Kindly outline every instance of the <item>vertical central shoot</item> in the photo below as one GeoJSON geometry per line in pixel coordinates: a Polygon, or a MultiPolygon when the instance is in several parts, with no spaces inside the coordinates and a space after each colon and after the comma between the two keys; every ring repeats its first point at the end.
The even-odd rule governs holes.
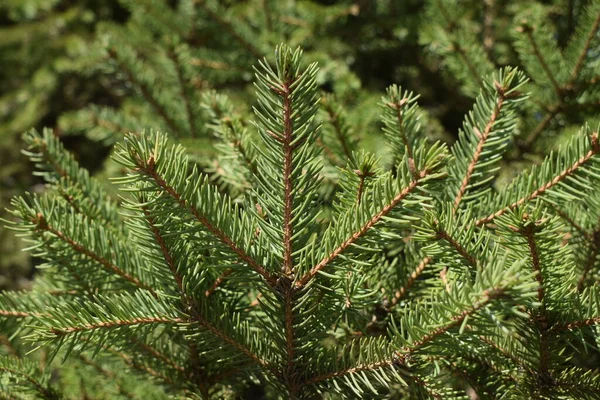
{"type": "Polygon", "coordinates": [[[275,288],[281,320],[282,339],[285,348],[281,355],[283,363],[281,373],[291,399],[300,393],[299,373],[296,366],[304,335],[296,328],[299,310],[295,308],[297,291],[294,284],[299,261],[298,254],[308,245],[319,209],[315,201],[318,192],[320,165],[318,150],[315,146],[319,127],[314,121],[317,112],[319,100],[316,83],[317,64],[312,64],[301,70],[301,51],[282,45],[276,49],[276,58],[274,68],[264,59],[256,70],[258,103],[254,110],[257,117],[256,125],[262,138],[261,156],[258,160],[259,176],[259,186],[255,192],[256,199],[265,217],[258,218],[260,225],[260,234],[276,245],[268,267],[278,278],[275,288]]]}

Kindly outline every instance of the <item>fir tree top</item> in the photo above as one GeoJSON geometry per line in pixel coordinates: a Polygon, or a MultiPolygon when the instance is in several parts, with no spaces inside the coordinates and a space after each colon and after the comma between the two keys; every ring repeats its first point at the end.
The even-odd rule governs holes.
{"type": "MultiPolygon", "coordinates": [[[[114,383],[120,396],[134,397],[143,392],[146,378],[173,397],[210,398],[246,396],[250,387],[260,388],[266,398],[467,398],[470,392],[490,398],[592,398],[600,387],[598,372],[579,360],[597,344],[600,319],[598,285],[592,284],[598,273],[597,223],[591,216],[600,202],[581,202],[599,197],[600,149],[597,131],[586,126],[562,149],[500,191],[493,185],[500,160],[514,138],[518,107],[526,100],[524,74],[513,68],[504,68],[487,78],[450,152],[443,143],[430,143],[421,132],[417,96],[393,85],[381,101],[383,126],[390,145],[391,165],[385,165],[370,153],[358,151],[340,110],[328,98],[321,102],[316,82],[317,64],[303,65],[302,51],[281,44],[275,51],[275,62],[261,61],[256,71],[255,127],[259,141],[249,141],[246,124],[231,113],[222,97],[207,105],[231,163],[230,181],[218,186],[188,158],[184,149],[159,132],[130,133],[117,146],[113,157],[125,170],[115,181],[123,191],[118,203],[66,153],[50,130],[26,135],[29,153],[51,189],[46,194],[14,198],[11,212],[19,219],[11,227],[32,243],[30,249],[45,261],[45,271],[32,292],[1,294],[0,322],[62,360],[79,359],[109,380],[117,364],[140,377],[133,393],[121,380],[114,383]],[[336,171],[335,200],[327,207],[320,192],[335,160],[347,161],[336,171]],[[591,259],[579,260],[578,249],[584,249],[591,259]],[[329,119],[322,128],[319,106],[329,119]],[[584,216],[576,214],[577,207],[589,207],[584,216]],[[572,227],[571,238],[564,238],[565,227],[572,227]],[[235,197],[225,193],[229,187],[237,191],[235,197]]],[[[5,376],[43,399],[60,396],[47,375],[40,374],[32,364],[7,355],[0,363],[5,376]]]]}

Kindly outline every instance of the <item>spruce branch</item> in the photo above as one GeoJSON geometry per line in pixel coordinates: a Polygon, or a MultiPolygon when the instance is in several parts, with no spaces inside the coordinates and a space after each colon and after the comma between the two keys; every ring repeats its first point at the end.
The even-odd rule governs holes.
{"type": "Polygon", "coordinates": [[[140,349],[145,353],[149,354],[156,359],[163,362],[171,367],[175,370],[181,373],[185,373],[185,368],[177,363],[177,362],[167,355],[161,352],[155,348],[145,343],[139,339],[134,337],[132,340],[136,347],[140,349]]]}
{"type": "Polygon", "coordinates": [[[110,354],[122,360],[130,367],[138,370],[150,376],[158,379],[170,385],[174,386],[178,385],[176,381],[170,377],[148,366],[138,362],[132,357],[123,352],[110,347],[104,347],[105,350],[110,354]]]}
{"type": "Polygon", "coordinates": [[[437,234],[439,238],[444,240],[454,248],[464,259],[468,261],[470,265],[475,267],[477,264],[477,259],[472,255],[459,243],[453,238],[444,230],[439,228],[440,227],[436,224],[434,229],[436,229],[437,234]]]}
{"type": "Polygon", "coordinates": [[[421,170],[416,173],[414,179],[388,202],[373,215],[363,224],[356,229],[344,240],[340,243],[324,258],[315,265],[303,276],[295,283],[296,288],[301,288],[308,284],[318,273],[324,269],[354,243],[363,236],[395,207],[397,206],[419,186],[423,184],[424,178],[434,174],[430,171],[426,170],[421,170]]]}
{"type": "Polygon", "coordinates": [[[589,128],[585,127],[581,133],[573,138],[570,143],[555,155],[549,155],[538,168],[534,167],[530,173],[525,173],[515,179],[509,186],[508,191],[515,190],[521,197],[505,206],[498,206],[507,200],[498,195],[492,204],[497,211],[476,221],[476,225],[480,226],[488,223],[507,212],[516,208],[541,196],[548,195],[563,199],[585,190],[586,186],[578,183],[578,178],[593,174],[598,168],[596,164],[598,160],[597,156],[600,152],[600,146],[597,132],[588,133],[589,128]],[[565,168],[556,172],[557,167],[566,166],[565,168]]]}
{"type": "Polygon", "coordinates": [[[579,22],[578,27],[565,52],[569,56],[577,55],[575,63],[572,67],[567,88],[577,82],[584,67],[586,58],[600,28],[600,9],[597,4],[590,4],[584,12],[579,22]]]}
{"type": "Polygon", "coordinates": [[[198,134],[196,127],[195,117],[193,113],[192,105],[186,89],[189,84],[185,78],[184,65],[186,64],[180,60],[180,56],[177,51],[179,49],[171,49],[168,52],[168,56],[172,62],[175,68],[180,92],[180,96],[183,101],[187,118],[190,136],[193,138],[198,134]]]}
{"type": "Polygon", "coordinates": [[[428,265],[433,262],[433,257],[425,256],[419,263],[415,269],[411,272],[403,286],[396,291],[391,301],[391,306],[394,307],[409,291],[411,287],[414,283],[419,277],[428,265]]]}
{"type": "MultiPolygon", "coordinates": [[[[285,366],[283,376],[291,398],[296,398],[300,390],[295,377],[296,373],[297,353],[296,347],[299,340],[295,327],[297,323],[295,310],[296,292],[293,282],[297,269],[294,255],[306,242],[310,226],[316,217],[316,206],[305,200],[311,198],[318,183],[317,174],[321,167],[315,163],[316,148],[313,146],[319,127],[313,124],[319,101],[316,85],[316,64],[311,64],[304,70],[299,69],[302,53],[301,49],[293,50],[286,46],[281,45],[276,48],[275,70],[264,60],[256,70],[259,104],[254,110],[258,119],[256,123],[264,143],[273,149],[277,159],[266,160],[262,167],[279,175],[274,193],[259,191],[259,199],[263,196],[268,215],[273,217],[274,226],[269,226],[261,219],[265,232],[275,229],[281,232],[281,272],[275,288],[280,294],[283,302],[283,307],[285,346],[285,366]],[[309,170],[304,172],[302,168],[309,170]]],[[[261,184],[268,185],[262,179],[261,184]]]]}
{"type": "Polygon", "coordinates": [[[218,9],[216,10],[210,5],[208,0],[194,0],[194,4],[200,6],[212,20],[216,22],[233,38],[255,59],[262,59],[264,53],[255,46],[250,40],[238,31],[239,23],[234,24],[225,18],[224,17],[223,9],[218,9]]]}
{"type": "Polygon", "coordinates": [[[98,373],[114,383],[119,394],[129,399],[137,399],[138,397],[134,394],[124,388],[122,383],[118,376],[112,371],[104,367],[98,363],[91,359],[83,355],[79,355],[79,359],[85,364],[91,367],[98,373]]]}
{"type": "Polygon", "coordinates": [[[173,135],[177,137],[181,136],[181,133],[175,121],[169,113],[160,102],[153,94],[153,92],[147,84],[139,80],[136,75],[123,60],[116,48],[108,48],[107,53],[111,59],[115,61],[117,65],[125,74],[130,82],[139,89],[141,94],[161,117],[165,122],[173,135]]]}
{"type": "Polygon", "coordinates": [[[517,104],[526,98],[519,90],[527,81],[524,75],[519,70],[507,68],[501,71],[490,79],[486,80],[482,92],[477,98],[473,112],[468,115],[459,134],[459,141],[451,148],[455,159],[449,167],[455,180],[459,179],[450,195],[454,196],[454,211],[458,210],[462,200],[473,200],[477,198],[472,195],[467,195],[467,191],[474,191],[478,195],[483,194],[482,186],[487,185],[493,178],[498,168],[497,165],[508,144],[508,140],[512,135],[515,128],[516,119],[515,110],[517,104]],[[491,152],[495,156],[488,156],[491,152]]]}
{"type": "Polygon", "coordinates": [[[140,169],[153,179],[156,184],[163,189],[170,195],[183,207],[188,208],[195,218],[228,247],[242,260],[248,264],[251,268],[265,279],[270,284],[274,284],[274,278],[260,265],[243,250],[236,245],[230,237],[229,237],[209,220],[206,216],[202,215],[195,206],[187,204],[186,200],[172,187],[165,181],[163,177],[159,175],[154,167],[154,159],[150,158],[144,169],[140,169]]]}
{"type": "Polygon", "coordinates": [[[42,176],[47,184],[56,187],[73,209],[90,219],[101,219],[108,225],[114,227],[116,232],[123,232],[124,228],[117,211],[117,204],[111,199],[98,181],[90,176],[89,172],[81,167],[71,154],[67,152],[58,138],[51,129],[44,129],[41,135],[33,129],[23,134],[23,139],[29,148],[23,152],[34,163],[37,170],[36,174],[42,176]]]}
{"type": "Polygon", "coordinates": [[[43,215],[39,214],[33,222],[37,225],[39,229],[49,232],[67,244],[77,252],[82,254],[97,262],[107,270],[117,275],[130,282],[141,289],[148,290],[156,298],[157,294],[149,285],[142,282],[137,278],[128,273],[107,259],[91,251],[80,243],[74,240],[52,226],[48,224],[43,215]]]}
{"type": "Polygon", "coordinates": [[[326,113],[328,122],[333,128],[333,132],[337,142],[335,147],[341,147],[341,154],[335,154],[344,161],[347,162],[352,159],[352,152],[356,150],[357,145],[356,140],[353,139],[352,130],[347,120],[347,117],[342,107],[332,95],[327,95],[321,98],[321,104],[326,113]]]}
{"type": "Polygon", "coordinates": [[[581,292],[583,289],[589,274],[595,266],[597,262],[597,259],[600,253],[600,231],[595,231],[593,237],[594,239],[591,245],[591,249],[589,253],[583,266],[583,271],[582,271],[577,283],[577,290],[581,292]]]}
{"type": "Polygon", "coordinates": [[[420,111],[416,102],[419,97],[410,92],[403,90],[400,86],[392,85],[387,90],[387,96],[382,99],[381,107],[383,108],[382,120],[385,126],[383,130],[392,146],[393,152],[396,158],[393,161],[395,164],[401,160],[404,154],[407,155],[411,173],[415,173],[414,147],[418,145],[418,140],[420,140],[420,111]]]}
{"type": "Polygon", "coordinates": [[[549,323],[546,309],[545,288],[544,275],[541,269],[540,262],[540,256],[537,243],[535,237],[535,233],[536,227],[534,223],[529,223],[519,228],[519,233],[525,237],[528,245],[531,259],[531,264],[538,284],[537,295],[537,300],[540,305],[534,318],[534,322],[537,326],[540,333],[540,346],[539,350],[540,354],[538,370],[542,377],[548,376],[549,372],[550,364],[549,341],[548,332],[549,323]]]}
{"type": "Polygon", "coordinates": [[[563,94],[563,91],[556,78],[550,68],[548,63],[542,53],[533,32],[534,32],[534,28],[525,21],[517,28],[518,32],[524,33],[528,40],[534,55],[537,61],[546,75],[554,90],[558,98],[561,98],[563,94]]]}
{"type": "MultiPolygon", "coordinates": [[[[149,178],[150,183],[154,186],[156,191],[164,191],[183,209],[189,211],[195,220],[199,223],[238,258],[245,263],[269,284],[274,285],[276,279],[231,237],[231,233],[235,233],[241,241],[243,233],[233,228],[237,224],[245,228],[249,222],[247,219],[239,221],[230,210],[230,202],[228,198],[221,195],[207,181],[207,177],[198,174],[196,170],[192,173],[195,179],[186,179],[182,176],[175,174],[171,167],[174,164],[183,166],[187,165],[187,158],[183,157],[181,148],[172,147],[167,149],[166,139],[157,134],[153,142],[142,135],[144,139],[139,147],[134,137],[126,138],[126,145],[119,150],[116,160],[131,169],[136,173],[149,178]],[[224,214],[232,216],[229,220],[217,217],[224,214]],[[208,203],[200,203],[204,198],[208,203]],[[166,171],[166,177],[161,171],[166,171]]],[[[130,179],[121,181],[127,183],[130,179]]]]}
{"type": "Polygon", "coordinates": [[[50,380],[48,374],[41,374],[36,365],[30,361],[8,356],[2,356],[0,359],[0,371],[16,386],[20,386],[31,390],[46,400],[57,400],[61,397],[50,386],[48,382],[50,380]]]}

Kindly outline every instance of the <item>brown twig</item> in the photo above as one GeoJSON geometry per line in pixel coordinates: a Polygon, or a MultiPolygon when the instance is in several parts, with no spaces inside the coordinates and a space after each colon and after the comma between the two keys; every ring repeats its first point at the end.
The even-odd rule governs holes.
{"type": "Polygon", "coordinates": [[[407,280],[401,288],[397,290],[394,296],[391,301],[392,307],[396,305],[405,295],[416,280],[421,274],[424,270],[432,261],[432,257],[426,256],[420,262],[414,271],[409,275],[407,280]]]}
{"type": "Polygon", "coordinates": [[[146,100],[164,120],[174,136],[179,136],[179,130],[174,120],[169,116],[167,112],[154,96],[153,97],[149,89],[145,84],[138,80],[130,69],[121,61],[117,52],[113,49],[109,49],[108,52],[109,56],[116,62],[119,67],[127,76],[129,80],[133,85],[138,87],[143,96],[146,100]]]}
{"type": "Polygon", "coordinates": [[[49,232],[69,245],[77,252],[86,256],[102,265],[106,270],[116,274],[117,275],[132,283],[136,286],[149,292],[155,297],[157,297],[157,293],[148,285],[142,282],[137,278],[126,272],[108,260],[96,254],[66,235],[62,232],[50,226],[42,215],[38,214],[35,221],[33,221],[40,229],[49,232]]]}
{"type": "Polygon", "coordinates": [[[495,107],[482,133],[475,126],[474,130],[478,134],[479,140],[476,148],[468,167],[458,192],[455,198],[454,205],[454,212],[458,209],[460,203],[467,189],[471,177],[475,169],[487,141],[496,121],[500,115],[505,99],[505,88],[501,87],[499,83],[494,82],[498,95],[495,107]]]}
{"type": "Polygon", "coordinates": [[[366,233],[378,222],[384,217],[407,196],[421,183],[421,179],[425,178],[430,172],[426,170],[418,172],[414,180],[411,181],[408,186],[395,196],[390,203],[385,206],[364,225],[359,230],[355,232],[342,243],[327,256],[316,265],[309,270],[303,277],[296,281],[295,286],[297,288],[301,288],[307,284],[312,279],[331,262],[335,259],[344,251],[366,233]]]}
{"type": "Polygon", "coordinates": [[[73,333],[98,329],[104,329],[127,326],[157,324],[171,324],[186,323],[187,321],[181,318],[149,317],[147,318],[136,318],[129,320],[121,320],[100,322],[69,327],[61,328],[51,328],[49,329],[51,333],[57,336],[61,336],[73,333]]]}
{"type": "Polygon", "coordinates": [[[201,214],[195,206],[183,199],[179,193],[165,181],[163,177],[159,175],[155,168],[154,157],[152,156],[145,165],[139,165],[139,169],[151,177],[155,183],[168,193],[179,203],[181,207],[189,209],[193,216],[212,234],[231,249],[240,259],[248,264],[251,268],[265,279],[272,286],[276,283],[276,279],[267,272],[264,267],[260,265],[242,249],[237,246],[232,239],[208,220],[205,216],[201,214]]]}
{"type": "Polygon", "coordinates": [[[598,133],[594,132],[591,137],[591,143],[592,145],[590,150],[572,165],[564,170],[551,180],[535,190],[530,194],[507,206],[491,214],[476,221],[476,225],[479,226],[490,222],[494,219],[515,208],[541,195],[574,173],[594,156],[600,152],[600,146],[598,142],[598,133]]]}

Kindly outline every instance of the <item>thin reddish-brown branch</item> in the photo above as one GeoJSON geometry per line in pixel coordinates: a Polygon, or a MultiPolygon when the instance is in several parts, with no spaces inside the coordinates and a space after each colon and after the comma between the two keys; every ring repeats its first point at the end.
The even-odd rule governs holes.
{"type": "Polygon", "coordinates": [[[592,243],[594,242],[594,238],[592,233],[587,231],[567,214],[555,205],[551,203],[550,205],[554,212],[564,220],[576,230],[583,237],[589,242],[592,243]]]}
{"type": "Polygon", "coordinates": [[[370,371],[394,365],[394,360],[385,360],[378,362],[372,363],[359,365],[354,367],[326,374],[315,376],[305,382],[305,385],[309,385],[334,378],[346,375],[364,371],[370,371]]]}
{"type": "Polygon", "coordinates": [[[136,286],[149,292],[155,297],[157,297],[156,292],[149,286],[117,266],[108,260],[96,254],[66,235],[62,232],[50,226],[41,214],[38,214],[37,219],[35,222],[39,228],[51,233],[66,243],[77,252],[84,255],[100,264],[107,270],[114,273],[119,276],[132,283],[136,286]]]}
{"type": "Polygon", "coordinates": [[[224,19],[222,15],[215,11],[208,5],[207,5],[205,0],[195,0],[195,3],[201,6],[203,10],[207,13],[212,20],[216,22],[228,33],[244,47],[254,58],[259,59],[263,57],[262,51],[258,49],[243,36],[236,31],[231,22],[224,19]]]}
{"type": "Polygon", "coordinates": [[[36,314],[31,313],[27,312],[23,312],[8,310],[0,310],[0,316],[5,317],[26,318],[36,315],[36,314]]]}
{"type": "Polygon", "coordinates": [[[474,128],[478,134],[479,140],[476,148],[468,167],[458,192],[455,198],[454,205],[454,210],[456,211],[467,189],[471,177],[477,164],[496,121],[500,114],[505,100],[504,89],[496,82],[494,82],[497,90],[498,96],[494,109],[482,133],[480,132],[475,128],[474,128]]]}
{"type": "Polygon", "coordinates": [[[494,219],[515,208],[543,194],[550,189],[561,182],[574,173],[594,156],[600,152],[600,146],[598,142],[598,133],[595,131],[591,137],[592,148],[572,165],[564,170],[551,180],[535,190],[530,194],[503,208],[490,215],[476,221],[476,225],[479,226],[490,222],[494,219]]]}
{"type": "Polygon", "coordinates": [[[578,291],[580,292],[584,289],[586,280],[588,275],[592,269],[595,265],[599,254],[600,248],[600,231],[596,231],[594,236],[595,236],[594,240],[591,247],[590,252],[583,267],[582,273],[578,280],[577,287],[578,291]]]}
{"type": "Polygon", "coordinates": [[[459,42],[453,40],[452,45],[452,50],[456,51],[463,60],[473,78],[476,82],[479,87],[483,89],[483,81],[479,73],[469,58],[464,48],[459,42]]]}
{"type": "Polygon", "coordinates": [[[284,130],[282,140],[284,159],[283,172],[284,194],[283,237],[283,275],[281,279],[284,302],[286,349],[287,366],[285,374],[289,391],[290,398],[295,398],[296,394],[300,389],[293,378],[295,368],[294,335],[294,313],[293,309],[294,291],[291,281],[295,270],[292,257],[293,247],[293,228],[292,224],[293,216],[293,180],[292,176],[294,147],[292,145],[294,138],[294,129],[292,121],[292,95],[290,87],[294,80],[289,80],[283,84],[283,90],[281,94],[283,98],[283,125],[284,130]]]}
{"type": "Polygon", "coordinates": [[[128,79],[134,86],[138,87],[143,96],[148,102],[163,119],[171,130],[171,134],[179,137],[179,130],[175,122],[159,102],[152,94],[148,86],[137,79],[135,75],[119,57],[118,53],[113,49],[108,49],[108,54],[117,64],[120,69],[124,72],[128,79]]]}
{"type": "Polygon", "coordinates": [[[165,375],[145,365],[141,364],[127,354],[118,351],[113,348],[107,346],[103,346],[108,352],[120,358],[129,366],[133,368],[137,369],[154,377],[160,379],[169,384],[174,385],[175,383],[172,379],[165,375]]]}
{"type": "Polygon", "coordinates": [[[306,381],[305,384],[313,384],[322,381],[354,373],[359,372],[373,370],[386,367],[404,365],[409,356],[417,350],[453,328],[461,324],[464,320],[484,307],[487,306],[490,301],[503,295],[505,291],[503,288],[493,288],[484,291],[482,297],[470,308],[452,317],[450,322],[431,331],[420,339],[401,349],[395,352],[393,358],[389,360],[383,360],[378,362],[360,365],[350,368],[321,375],[315,376],[306,381]]]}
{"type": "Polygon", "coordinates": [[[96,370],[100,374],[107,378],[114,383],[119,394],[125,396],[126,398],[133,399],[137,398],[134,394],[126,390],[121,383],[119,378],[116,373],[105,368],[93,360],[85,356],[80,354],[79,359],[85,364],[90,366],[96,370]]]}
{"type": "Polygon", "coordinates": [[[561,109],[561,103],[559,103],[550,107],[544,117],[527,137],[522,144],[524,148],[528,149],[544,130],[553,119],[557,116],[561,109]]]}
{"type": "Polygon", "coordinates": [[[477,259],[472,255],[459,243],[444,230],[437,226],[435,229],[438,237],[444,240],[450,244],[457,252],[473,266],[477,266],[477,259]]]}
{"type": "Polygon", "coordinates": [[[529,26],[522,26],[521,29],[527,37],[533,50],[534,55],[538,60],[543,69],[550,81],[555,91],[559,98],[562,98],[563,91],[561,87],[554,76],[541,52],[537,43],[533,35],[533,29],[529,26]]]}
{"type": "Polygon", "coordinates": [[[536,313],[536,315],[532,315],[533,322],[537,327],[539,331],[540,341],[540,355],[538,368],[541,375],[544,376],[548,375],[549,371],[550,355],[548,345],[549,338],[548,335],[549,322],[546,310],[544,280],[540,263],[539,252],[535,238],[535,226],[531,224],[520,229],[519,232],[526,238],[529,249],[531,258],[531,264],[538,284],[537,295],[537,299],[540,304],[539,308],[536,313]]]}
{"type": "Polygon", "coordinates": [[[229,268],[223,272],[215,281],[211,287],[205,291],[205,296],[208,297],[214,293],[214,292],[227,278],[229,276],[233,273],[233,268],[229,268]]]}
{"type": "Polygon", "coordinates": [[[180,96],[184,103],[189,126],[190,132],[191,137],[195,137],[197,133],[195,121],[194,114],[190,100],[186,92],[186,82],[183,73],[182,66],[177,56],[173,50],[168,53],[170,60],[174,63],[180,88],[180,96]]]}
{"type": "Polygon", "coordinates": [[[400,299],[402,299],[416,280],[421,274],[423,272],[427,265],[431,263],[432,257],[427,256],[423,258],[415,270],[409,275],[407,280],[403,286],[398,290],[396,292],[394,296],[391,301],[391,305],[394,306],[398,303],[400,299]]]}
{"type": "Polygon", "coordinates": [[[451,318],[451,322],[437,328],[425,335],[420,339],[398,351],[398,356],[403,360],[407,358],[412,353],[435,339],[463,322],[465,318],[473,314],[486,306],[491,300],[499,297],[504,294],[504,288],[494,288],[484,291],[482,298],[473,304],[471,308],[465,310],[451,318]]]}
{"type": "Polygon", "coordinates": [[[200,213],[196,207],[188,202],[167,183],[162,176],[160,176],[154,167],[154,158],[151,157],[147,164],[140,166],[140,169],[152,178],[156,184],[163,189],[181,205],[179,206],[189,209],[192,214],[205,228],[233,251],[241,260],[245,262],[256,272],[260,275],[271,285],[276,284],[276,279],[267,272],[264,267],[260,265],[242,249],[237,246],[232,239],[210,222],[205,216],[200,213]]]}
{"type": "Polygon", "coordinates": [[[334,129],[336,136],[342,147],[342,149],[347,161],[351,160],[352,157],[350,148],[344,136],[342,127],[339,120],[339,115],[335,111],[331,104],[323,99],[321,102],[324,106],[325,110],[328,114],[329,120],[334,129]]]}
{"type": "Polygon", "coordinates": [[[20,376],[34,386],[39,393],[43,395],[44,399],[55,399],[59,398],[56,395],[41,384],[35,379],[29,375],[21,371],[5,367],[0,367],[0,372],[4,371],[16,376],[20,376]]]}
{"type": "Polygon", "coordinates": [[[505,357],[509,359],[517,365],[521,367],[522,368],[527,368],[519,358],[500,346],[489,338],[483,335],[480,335],[479,338],[481,341],[485,343],[499,352],[505,357]]]}
{"type": "Polygon", "coordinates": [[[265,360],[263,360],[244,346],[233,339],[228,335],[217,328],[202,316],[198,310],[198,306],[195,300],[184,292],[183,283],[183,279],[178,272],[174,261],[163,238],[150,215],[144,210],[147,219],[153,232],[153,235],[160,247],[164,257],[172,273],[181,293],[182,301],[192,316],[193,320],[222,340],[248,356],[260,365],[269,369],[271,368],[265,360]]]}
{"type": "Polygon", "coordinates": [[[283,255],[283,271],[285,275],[290,276],[293,270],[292,253],[293,252],[292,243],[293,230],[292,223],[293,196],[292,192],[293,188],[292,175],[293,148],[292,145],[294,131],[291,117],[292,111],[290,87],[291,82],[284,84],[283,97],[283,114],[284,124],[283,147],[284,156],[283,171],[284,193],[283,237],[284,254],[283,255]]]}
{"type": "Polygon", "coordinates": [[[563,324],[554,324],[549,330],[553,332],[558,332],[577,329],[586,326],[600,324],[600,316],[596,317],[571,322],[563,324]]]}
{"type": "Polygon", "coordinates": [[[172,359],[166,355],[160,352],[156,349],[145,343],[134,338],[132,341],[141,349],[155,358],[162,361],[170,366],[174,369],[182,373],[185,373],[185,368],[177,363],[172,359]]]}
{"type": "Polygon", "coordinates": [[[385,206],[365,224],[360,229],[355,232],[343,242],[327,256],[295,283],[295,288],[300,288],[304,286],[344,251],[366,233],[378,222],[384,217],[405,198],[421,183],[421,179],[425,178],[429,173],[426,169],[417,173],[414,180],[412,180],[406,188],[405,188],[393,198],[391,202],[385,206]]]}
{"type": "Polygon", "coordinates": [[[571,74],[570,81],[571,83],[575,82],[578,78],[581,71],[584,65],[584,62],[590,48],[591,44],[597,33],[600,27],[600,13],[599,13],[593,23],[592,28],[588,34],[584,47],[581,53],[578,58],[577,62],[571,74]]]}
{"type": "Polygon", "coordinates": [[[63,328],[50,328],[50,332],[57,336],[60,336],[83,331],[87,331],[97,329],[115,328],[117,327],[138,325],[159,324],[176,324],[189,322],[180,318],[164,318],[156,317],[154,318],[136,318],[129,320],[121,320],[100,322],[78,326],[67,327],[63,328]]]}

